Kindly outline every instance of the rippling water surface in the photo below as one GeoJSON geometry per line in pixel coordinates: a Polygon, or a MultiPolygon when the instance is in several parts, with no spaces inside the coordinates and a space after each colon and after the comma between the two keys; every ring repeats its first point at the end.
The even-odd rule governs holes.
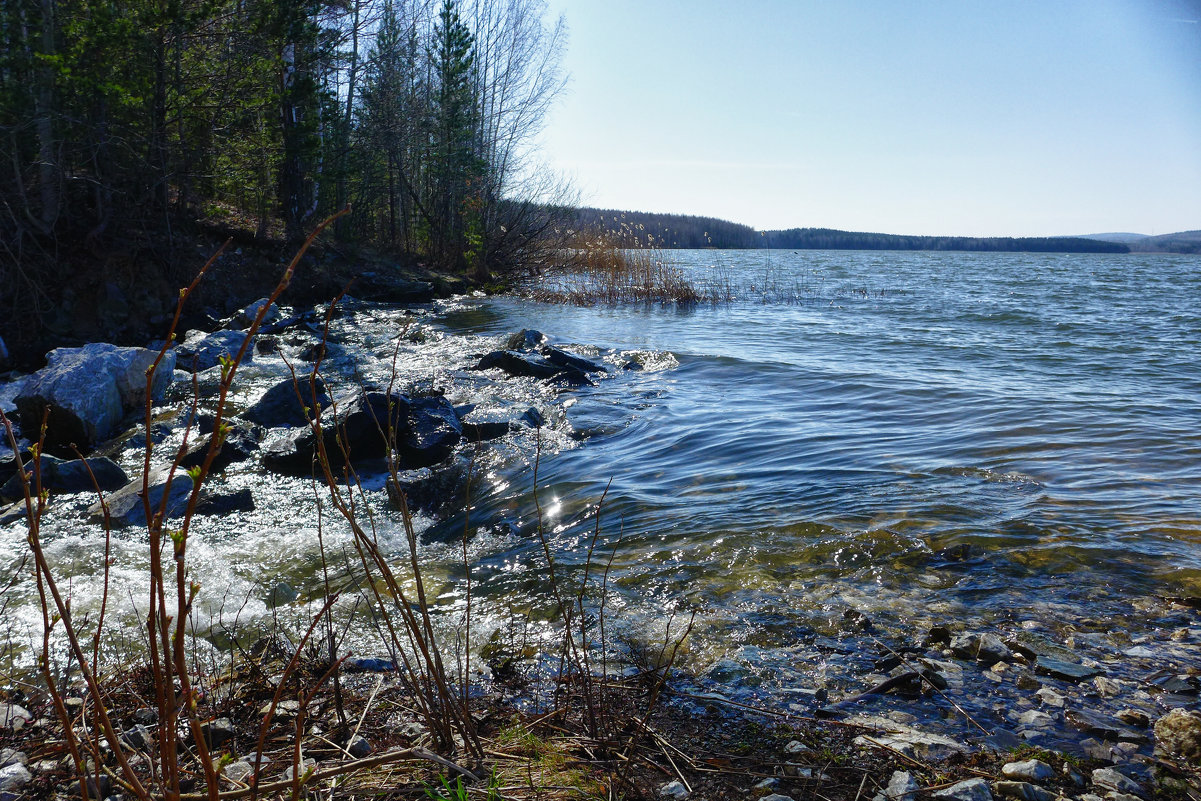
{"type": "MultiPolygon", "coordinates": [[[[1164,598],[1201,596],[1201,258],[1193,256],[750,251],[669,253],[698,280],[736,287],[735,301],[717,306],[588,308],[546,305],[514,298],[465,298],[441,304],[419,323],[426,341],[402,344],[399,362],[404,380],[442,388],[455,401],[542,411],[549,424],[481,451],[469,529],[480,638],[547,589],[532,492],[534,459],[546,531],[565,575],[578,580],[596,521],[587,515],[603,498],[599,554],[619,541],[609,577],[612,611],[632,629],[655,631],[672,609],[699,611],[689,666],[734,690],[767,696],[797,684],[855,688],[854,670],[833,665],[875,636],[902,643],[931,623],[1031,632],[1058,643],[1069,633],[1109,632],[1077,657],[1102,659],[1157,631],[1199,624],[1164,598]],[[465,367],[521,327],[542,330],[556,343],[606,361],[612,372],[594,388],[560,392],[518,378],[491,384],[465,367]],[[848,611],[871,619],[874,635],[848,623],[848,611]],[[640,372],[620,369],[633,357],[647,365],[640,372]]],[[[247,617],[266,615],[262,589],[283,576],[305,594],[319,595],[315,514],[296,514],[314,498],[309,483],[233,469],[221,482],[256,487],[256,512],[199,526],[198,566],[227,608],[206,607],[217,622],[234,607],[247,617]]],[[[401,310],[359,305],[344,317],[332,363],[381,380],[388,372],[401,310]]],[[[463,604],[459,544],[466,521],[459,515],[425,526],[424,555],[448,610],[463,604]]],[[[102,542],[69,504],[58,519],[59,557],[77,573],[81,596],[96,579],[102,542]]],[[[249,401],[283,370],[268,357],[247,373],[241,400],[249,401]]],[[[119,569],[135,584],[144,559],[133,535],[117,544],[119,569]]],[[[402,547],[397,521],[369,480],[368,495],[381,509],[381,531],[402,547]]],[[[8,529],[3,548],[14,565],[22,546],[17,529],[8,529]]],[[[345,532],[327,519],[327,544],[345,542],[345,532]]]]}

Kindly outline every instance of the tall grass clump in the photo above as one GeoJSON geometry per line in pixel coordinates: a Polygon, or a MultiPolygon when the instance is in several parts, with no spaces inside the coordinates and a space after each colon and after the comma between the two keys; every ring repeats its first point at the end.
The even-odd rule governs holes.
{"type": "Polygon", "coordinates": [[[652,235],[623,222],[618,230],[570,231],[560,266],[544,276],[532,294],[538,300],[579,305],[645,303],[691,305],[712,300],[706,292],[696,286],[678,265],[672,263],[662,244],[652,235]]]}

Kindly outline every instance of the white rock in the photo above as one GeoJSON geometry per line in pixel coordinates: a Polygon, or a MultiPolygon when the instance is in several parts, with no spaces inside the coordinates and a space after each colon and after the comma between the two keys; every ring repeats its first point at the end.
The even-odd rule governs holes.
{"type": "Polygon", "coordinates": [[[1066,704],[1066,700],[1064,696],[1046,687],[1040,689],[1035,693],[1045,706],[1059,708],[1064,708],[1066,704]]]}
{"type": "Polygon", "coordinates": [[[759,800],[762,801],[794,801],[791,797],[785,795],[779,794],[771,794],[759,800]]]}
{"type": "Polygon", "coordinates": [[[32,776],[26,766],[18,762],[16,762],[0,769],[0,791],[7,792],[17,792],[32,780],[32,776]]]}
{"type": "Polygon", "coordinates": [[[248,761],[239,761],[232,762],[225,766],[222,774],[225,778],[235,782],[243,783],[249,777],[253,770],[253,767],[248,761]]]}
{"type": "Polygon", "coordinates": [[[1009,779],[1030,782],[1041,782],[1055,776],[1054,771],[1050,765],[1038,759],[1030,759],[1024,761],[1007,763],[1001,767],[1002,775],[1009,779]]]}
{"type": "Polygon", "coordinates": [[[886,797],[895,801],[913,801],[920,787],[911,774],[905,771],[894,771],[884,791],[886,797]]]}
{"type": "Polygon", "coordinates": [[[659,787],[659,795],[665,798],[682,799],[687,797],[689,793],[686,787],[680,781],[676,780],[659,787]]]}
{"type": "Polygon", "coordinates": [[[1096,787],[1117,792],[1138,795],[1142,794],[1142,788],[1139,784],[1123,774],[1111,768],[1099,768],[1092,772],[1092,784],[1096,787]]]}
{"type": "Polygon", "coordinates": [[[1018,721],[1023,725],[1036,727],[1040,728],[1052,725],[1055,719],[1047,713],[1036,710],[1030,710],[1021,714],[1018,721]]]}

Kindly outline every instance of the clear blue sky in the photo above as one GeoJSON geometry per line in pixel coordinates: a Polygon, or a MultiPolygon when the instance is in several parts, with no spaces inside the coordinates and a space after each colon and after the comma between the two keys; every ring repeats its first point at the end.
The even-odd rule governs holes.
{"type": "Polygon", "coordinates": [[[563,14],[570,30],[564,65],[571,78],[543,133],[544,155],[554,168],[574,178],[586,204],[610,208],[711,215],[763,228],[815,226],[909,234],[1044,235],[1122,231],[1158,233],[1201,228],[1201,0],[1079,0],[902,2],[854,0],[678,0],[549,0],[551,14],[563,14]]]}

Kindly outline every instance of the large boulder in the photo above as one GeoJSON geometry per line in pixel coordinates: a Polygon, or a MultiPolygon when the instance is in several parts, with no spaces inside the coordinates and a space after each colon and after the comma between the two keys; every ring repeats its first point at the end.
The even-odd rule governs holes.
{"type": "MultiPolygon", "coordinates": [[[[118,424],[127,413],[144,407],[146,400],[146,372],[158,356],[158,351],[140,348],[125,348],[103,343],[94,343],[78,348],[59,348],[48,354],[48,365],[28,379],[15,401],[22,430],[30,432],[39,431],[44,413],[49,410],[46,438],[46,451],[70,454],[72,444],[86,450],[116,433],[118,424]]],[[[176,355],[169,351],[157,368],[150,394],[155,401],[162,399],[172,379],[176,355]]]]}
{"type": "MultiPolygon", "coordinates": [[[[351,462],[383,458],[395,449],[402,468],[418,468],[434,465],[446,459],[463,437],[462,426],[452,405],[440,396],[411,399],[404,395],[370,391],[355,391],[342,396],[321,414],[322,438],[332,468],[341,469],[348,457],[351,462]]],[[[266,441],[262,447],[264,467],[288,475],[309,475],[317,448],[317,439],[310,428],[302,427],[266,441]]]]}
{"type": "MultiPolygon", "coordinates": [[[[49,455],[43,455],[40,460],[41,484],[43,489],[53,494],[66,494],[93,491],[98,483],[100,490],[109,491],[125,486],[130,481],[124,470],[110,459],[103,457],[65,461],[49,455]]],[[[24,495],[19,476],[13,475],[0,489],[0,503],[8,503],[22,499],[24,495]]],[[[33,463],[28,461],[24,466],[26,472],[32,475],[33,463]]]]}
{"type": "MultiPolygon", "coordinates": [[[[243,427],[234,425],[229,428],[210,467],[210,473],[222,471],[232,463],[244,461],[252,457],[258,449],[258,441],[253,432],[243,427]]],[[[201,435],[191,446],[179,464],[182,468],[187,469],[201,466],[207,456],[212,433],[201,435]]]]}
{"type": "MultiPolygon", "coordinates": [[[[299,398],[296,387],[291,379],[286,379],[273,386],[239,416],[264,428],[285,427],[308,427],[310,415],[317,413],[313,403],[313,388],[305,378],[299,380],[299,398]],[[300,398],[304,399],[303,405],[300,398]]],[[[330,405],[330,400],[323,382],[318,377],[314,382],[317,394],[316,401],[324,409],[330,405]]]]}

